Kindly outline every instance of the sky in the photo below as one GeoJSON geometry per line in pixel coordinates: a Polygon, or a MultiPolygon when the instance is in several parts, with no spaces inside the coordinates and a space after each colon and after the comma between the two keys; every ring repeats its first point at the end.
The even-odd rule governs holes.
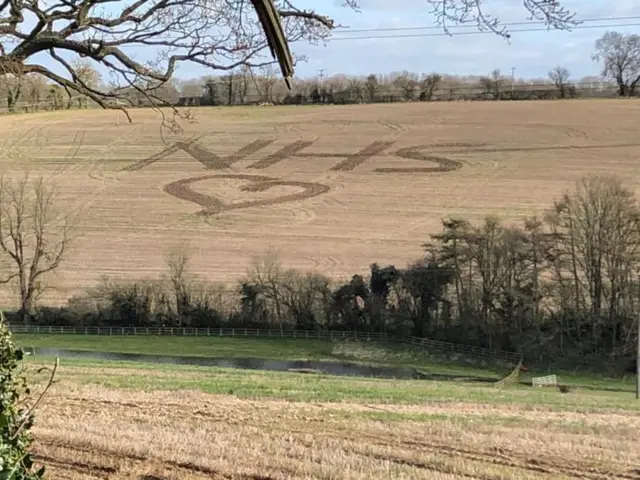
{"type": "MultiPolygon", "coordinates": [[[[509,75],[514,67],[517,78],[545,78],[551,68],[560,65],[570,70],[572,78],[599,74],[599,65],[591,59],[596,39],[609,29],[625,33],[640,33],[640,0],[562,0],[563,5],[577,14],[577,19],[592,19],[637,16],[637,19],[582,23],[589,28],[571,31],[513,32],[510,43],[494,34],[464,35],[434,35],[428,37],[344,40],[338,38],[387,35],[438,34],[443,31],[436,25],[425,0],[360,0],[360,13],[354,12],[341,6],[343,0],[297,0],[296,5],[300,8],[313,8],[319,13],[331,16],[351,30],[366,29],[428,27],[424,30],[350,33],[345,28],[332,33],[336,39],[324,45],[294,44],[293,53],[307,55],[308,61],[297,66],[296,77],[316,76],[321,68],[325,75],[344,74],[362,75],[406,70],[421,73],[436,72],[460,75],[484,75],[496,68],[509,75]],[[636,24],[630,27],[603,27],[603,25],[636,24]]],[[[528,13],[522,5],[522,0],[486,0],[486,9],[500,18],[501,22],[526,22],[528,13]]],[[[510,30],[545,27],[544,25],[512,26],[510,30]]],[[[478,31],[472,25],[455,31],[478,31]]],[[[183,69],[179,76],[189,76],[189,69],[183,69]]]]}
{"type": "MultiPolygon", "coordinates": [[[[305,55],[307,61],[297,64],[295,78],[316,77],[322,68],[326,77],[337,74],[357,75],[380,74],[403,71],[460,75],[485,75],[495,69],[500,69],[503,75],[511,75],[513,69],[516,78],[529,79],[546,78],[550,70],[558,65],[571,71],[571,79],[600,74],[600,66],[591,58],[596,40],[608,30],[615,30],[625,34],[640,33],[640,0],[559,0],[581,20],[604,19],[598,22],[586,21],[574,31],[546,31],[543,25],[527,24],[508,27],[512,35],[510,42],[493,33],[478,34],[476,25],[454,28],[450,37],[436,24],[426,0],[359,0],[361,9],[357,12],[342,6],[345,0],[293,0],[297,8],[312,10],[334,18],[341,27],[335,30],[326,44],[314,45],[298,41],[291,46],[295,55],[305,55]],[[413,38],[368,38],[372,36],[396,36],[413,34],[413,38]],[[606,21],[607,17],[635,17],[635,19],[606,21]],[[516,32],[528,28],[544,29],[536,32],[516,32]],[[379,31],[387,28],[412,30],[379,31]],[[350,32],[363,29],[375,31],[350,32]],[[620,26],[620,24],[636,24],[631,26],[620,26]]],[[[528,13],[522,4],[524,0],[483,0],[484,12],[496,15],[503,23],[526,22],[528,13]]],[[[217,73],[192,64],[183,63],[178,67],[175,77],[182,79],[196,78],[217,73]]],[[[67,76],[62,67],[42,53],[29,60],[42,63],[59,74],[67,76]]],[[[150,58],[148,48],[133,48],[125,52],[140,61],[150,58]]],[[[115,9],[123,9],[121,0],[110,4],[115,9]]],[[[102,74],[105,68],[96,65],[102,74]]],[[[35,18],[25,22],[35,24],[35,18]]]]}

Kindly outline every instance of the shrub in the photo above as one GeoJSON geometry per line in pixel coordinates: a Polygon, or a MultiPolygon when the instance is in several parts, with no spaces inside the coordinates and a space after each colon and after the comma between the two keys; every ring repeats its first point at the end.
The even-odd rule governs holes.
{"type": "Polygon", "coordinates": [[[4,320],[4,317],[0,311],[0,480],[33,480],[43,478],[45,467],[36,468],[30,453],[29,448],[33,440],[30,430],[33,424],[33,408],[29,409],[20,398],[30,395],[26,380],[19,367],[20,363],[23,358],[23,351],[16,348],[12,340],[10,332],[4,320]]]}

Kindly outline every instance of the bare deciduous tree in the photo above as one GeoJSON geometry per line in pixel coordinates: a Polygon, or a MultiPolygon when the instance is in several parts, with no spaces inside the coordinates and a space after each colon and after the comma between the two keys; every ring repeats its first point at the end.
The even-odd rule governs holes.
{"type": "Polygon", "coordinates": [[[490,76],[495,96],[499,99],[501,93],[502,87],[506,79],[501,75],[500,69],[495,69],[491,72],[491,76],[490,76]]]}
{"type": "Polygon", "coordinates": [[[422,79],[422,90],[420,95],[420,99],[424,101],[428,101],[432,100],[435,92],[442,80],[442,75],[435,73],[433,73],[426,76],[422,79]]]}
{"type": "Polygon", "coordinates": [[[596,53],[592,56],[594,60],[603,62],[602,76],[614,80],[618,86],[620,96],[633,96],[636,88],[640,81],[640,35],[634,34],[625,35],[618,32],[607,32],[595,42],[596,53]]]}
{"type": "Polygon", "coordinates": [[[236,75],[237,75],[238,85],[237,92],[239,99],[241,105],[245,104],[246,100],[249,90],[249,83],[250,71],[247,66],[242,66],[239,70],[236,75]]]}
{"type": "Polygon", "coordinates": [[[2,93],[6,100],[7,108],[9,112],[13,112],[17,103],[21,96],[23,89],[23,83],[20,77],[11,73],[8,73],[0,75],[0,86],[2,93]]]}
{"type": "Polygon", "coordinates": [[[26,88],[25,97],[28,103],[28,107],[33,111],[40,109],[40,103],[46,98],[48,87],[45,78],[39,75],[29,75],[22,79],[26,88]]]}
{"type": "Polygon", "coordinates": [[[190,306],[191,301],[190,294],[190,286],[188,276],[188,268],[191,256],[187,245],[181,245],[170,250],[167,255],[166,260],[168,271],[168,279],[171,286],[175,311],[178,321],[179,326],[182,326],[182,322],[190,306]]]}
{"type": "MultiPolygon", "coordinates": [[[[263,53],[268,46],[263,29],[251,2],[240,0],[219,1],[215,0],[139,0],[133,3],[114,4],[106,0],[53,1],[45,6],[28,0],[8,0],[0,2],[0,33],[4,36],[0,53],[0,72],[18,75],[38,73],[67,89],[88,97],[105,108],[123,108],[117,100],[132,103],[125,90],[133,88],[159,106],[167,104],[153,92],[158,85],[169,81],[179,64],[187,62],[215,70],[230,71],[244,65],[257,67],[273,61],[263,53]],[[79,57],[101,64],[112,76],[113,88],[103,92],[80,78],[73,60],[79,57]],[[147,61],[135,59],[130,53],[132,49],[144,48],[147,61]],[[49,61],[40,60],[49,56],[49,61]]],[[[281,18],[286,39],[290,41],[316,41],[326,38],[334,23],[330,18],[308,10],[297,9],[290,0],[278,0],[276,4],[281,18]]],[[[345,2],[353,6],[352,0],[345,2]]]]}
{"type": "Polygon", "coordinates": [[[281,265],[277,252],[271,250],[261,258],[254,260],[249,272],[249,282],[257,287],[262,297],[264,297],[275,310],[276,321],[279,325],[279,329],[283,330],[283,324],[284,318],[283,313],[283,298],[282,285],[285,273],[281,265]]]}
{"type": "Polygon", "coordinates": [[[546,219],[555,240],[553,262],[555,279],[561,287],[561,303],[575,311],[587,310],[591,314],[584,325],[573,325],[577,341],[584,341],[587,332],[594,343],[602,336],[602,330],[609,328],[615,331],[614,339],[620,333],[616,331],[620,327],[625,333],[628,347],[634,325],[628,299],[635,296],[635,267],[640,259],[640,211],[633,191],[625,187],[618,178],[607,176],[586,177],[577,183],[575,191],[564,195],[556,204],[546,219]]]}
{"type": "MultiPolygon", "coordinates": [[[[244,66],[257,67],[273,63],[273,59],[263,54],[269,49],[283,63],[282,50],[288,51],[287,43],[303,40],[313,42],[326,39],[336,25],[333,19],[309,9],[297,8],[295,0],[140,0],[131,3],[114,3],[110,0],[53,0],[45,5],[31,0],[1,0],[0,5],[0,33],[3,37],[0,53],[0,76],[37,73],[70,91],[74,91],[91,99],[104,108],[118,108],[126,111],[121,102],[133,104],[137,101],[128,94],[133,89],[157,107],[167,103],[155,94],[157,87],[168,81],[181,63],[190,63],[213,70],[231,71],[244,66]],[[109,90],[101,90],[80,78],[75,61],[79,57],[100,65],[111,73],[113,84],[109,90]],[[142,60],[137,60],[130,54],[132,50],[143,51],[142,60]]],[[[482,30],[492,31],[504,37],[510,36],[496,19],[483,10],[483,3],[476,0],[427,0],[437,21],[446,31],[449,24],[475,23],[482,30]]],[[[522,0],[523,7],[537,20],[542,20],[552,28],[566,28],[577,23],[559,0],[522,0]]],[[[358,9],[358,0],[343,0],[343,6],[358,9]]]]}
{"type": "Polygon", "coordinates": [[[367,76],[364,86],[367,93],[368,100],[371,102],[377,101],[376,100],[379,88],[379,84],[377,76],[375,74],[371,74],[367,76]]]}
{"type": "Polygon", "coordinates": [[[501,73],[499,69],[494,69],[489,76],[484,76],[479,79],[479,83],[482,85],[485,90],[485,93],[493,95],[496,99],[500,99],[501,90],[505,80],[501,73]]]}
{"type": "Polygon", "coordinates": [[[264,65],[258,69],[258,73],[252,74],[253,82],[262,102],[273,102],[273,92],[276,81],[276,73],[271,65],[264,65]]]}
{"type": "Polygon", "coordinates": [[[404,100],[409,101],[414,100],[415,95],[415,91],[418,85],[418,79],[416,74],[404,71],[394,79],[394,86],[400,90],[401,90],[404,100]]]}
{"type": "Polygon", "coordinates": [[[326,318],[321,318],[318,314],[323,311],[323,307],[327,305],[331,293],[330,286],[330,281],[322,275],[314,273],[309,273],[303,274],[295,270],[288,270],[283,273],[281,285],[282,292],[281,301],[283,305],[287,308],[289,316],[295,321],[295,328],[304,330],[313,328],[326,323],[326,318]]]}
{"type": "MultiPolygon", "coordinates": [[[[101,77],[98,71],[95,69],[90,61],[86,59],[78,59],[72,62],[73,69],[77,76],[78,80],[94,90],[98,90],[100,87],[101,77]]],[[[87,97],[83,95],[77,96],[78,108],[82,108],[83,104],[86,109],[87,105],[87,97]]],[[[71,92],[69,91],[69,95],[71,96],[71,92]]]]}
{"type": "Polygon", "coordinates": [[[0,279],[0,283],[17,282],[20,298],[20,314],[23,320],[33,312],[34,305],[44,288],[42,277],[57,269],[67,254],[72,240],[72,215],[59,215],[55,208],[57,189],[41,177],[31,181],[27,174],[23,178],[11,181],[4,178],[0,179],[0,254],[6,263],[5,271],[0,279]]]}
{"type": "Polygon", "coordinates": [[[566,97],[568,83],[567,83],[570,76],[569,70],[560,66],[558,66],[549,72],[549,77],[554,83],[559,92],[561,99],[566,97]]]}

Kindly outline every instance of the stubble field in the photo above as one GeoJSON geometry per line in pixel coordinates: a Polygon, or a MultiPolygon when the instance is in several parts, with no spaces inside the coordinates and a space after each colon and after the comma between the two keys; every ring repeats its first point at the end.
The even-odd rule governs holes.
{"type": "MultiPolygon", "coordinates": [[[[194,254],[193,271],[212,281],[235,283],[255,256],[276,248],[285,266],[319,271],[338,279],[365,271],[372,262],[404,264],[418,257],[429,234],[438,232],[442,216],[459,215],[475,221],[491,213],[511,221],[541,212],[580,176],[597,173],[618,173],[632,189],[640,187],[640,141],[637,124],[640,113],[640,102],[617,101],[511,102],[348,106],[337,107],[203,108],[194,110],[197,122],[184,125],[184,133],[160,137],[158,114],[152,111],[133,110],[134,124],[125,124],[122,114],[92,110],[5,117],[0,120],[0,138],[4,139],[0,170],[10,176],[27,172],[54,177],[61,191],[60,206],[67,211],[78,211],[78,238],[66,261],[56,273],[42,302],[58,303],[98,282],[101,277],[137,279],[156,276],[164,270],[164,255],[170,247],[187,240],[194,254]]],[[[8,289],[0,291],[2,305],[16,299],[8,289]]]]}
{"type": "MultiPolygon", "coordinates": [[[[499,391],[492,387],[440,382],[365,379],[176,366],[75,362],[65,361],[61,367],[55,384],[39,409],[34,430],[36,440],[34,451],[37,460],[48,466],[49,478],[72,480],[337,479],[444,479],[448,480],[639,479],[640,411],[630,392],[574,391],[564,395],[554,390],[511,387],[499,391]]],[[[44,387],[45,375],[34,375],[36,389],[44,387]]]]}

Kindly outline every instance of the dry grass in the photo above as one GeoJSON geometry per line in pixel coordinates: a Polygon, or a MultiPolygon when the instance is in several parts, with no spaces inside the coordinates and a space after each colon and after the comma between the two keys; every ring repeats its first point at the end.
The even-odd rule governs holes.
{"type": "Polygon", "coordinates": [[[586,413],[562,412],[546,406],[534,411],[514,405],[492,405],[469,402],[415,405],[375,405],[364,403],[305,403],[270,400],[253,401],[195,391],[139,391],[114,389],[74,382],[69,375],[53,391],[38,416],[35,429],[37,458],[49,466],[49,478],[62,479],[148,480],[159,479],[410,479],[579,479],[639,478],[640,412],[615,410],[586,413]]]}
{"type": "MultiPolygon", "coordinates": [[[[115,112],[89,111],[0,118],[0,130],[10,140],[0,161],[1,171],[16,175],[24,170],[58,176],[65,208],[82,208],[81,237],[74,251],[53,282],[55,287],[42,301],[59,302],[95,283],[103,274],[115,277],[154,277],[163,269],[164,255],[168,247],[187,237],[195,251],[194,266],[207,279],[230,282],[242,275],[253,256],[277,246],[285,266],[317,270],[338,278],[365,271],[371,262],[404,264],[420,254],[420,245],[439,228],[440,218],[453,213],[475,220],[494,213],[512,221],[543,210],[578,177],[592,173],[618,173],[635,189],[640,185],[640,142],[637,135],[640,102],[616,101],[511,102],[311,107],[196,109],[197,123],[186,125],[184,134],[167,142],[184,141],[183,149],[175,148],[164,158],[138,169],[166,146],[160,139],[158,114],[148,111],[133,111],[134,125],[115,123],[115,112]],[[436,162],[403,159],[391,153],[416,145],[442,145],[423,150],[438,155],[436,162]],[[373,143],[373,157],[349,171],[361,158],[332,157],[328,154],[353,154],[373,143]],[[294,142],[311,143],[304,151],[325,154],[314,157],[291,157],[294,142]],[[255,141],[262,141],[264,149],[249,148],[244,159],[222,158],[255,141]],[[442,171],[402,173],[393,169],[425,167],[442,171]],[[194,215],[204,207],[223,213],[211,216],[194,215]],[[226,175],[190,183],[183,180],[207,175],[226,175]],[[257,180],[237,175],[261,175],[269,178],[257,180]],[[280,195],[289,198],[286,203],[275,203],[280,195]],[[287,144],[290,151],[272,155],[287,144]],[[222,169],[205,169],[205,163],[211,167],[229,165],[222,169]],[[300,195],[318,194],[300,202],[300,195]],[[263,168],[247,168],[258,161],[263,168]]],[[[3,290],[0,300],[16,297],[3,290]]]]}

